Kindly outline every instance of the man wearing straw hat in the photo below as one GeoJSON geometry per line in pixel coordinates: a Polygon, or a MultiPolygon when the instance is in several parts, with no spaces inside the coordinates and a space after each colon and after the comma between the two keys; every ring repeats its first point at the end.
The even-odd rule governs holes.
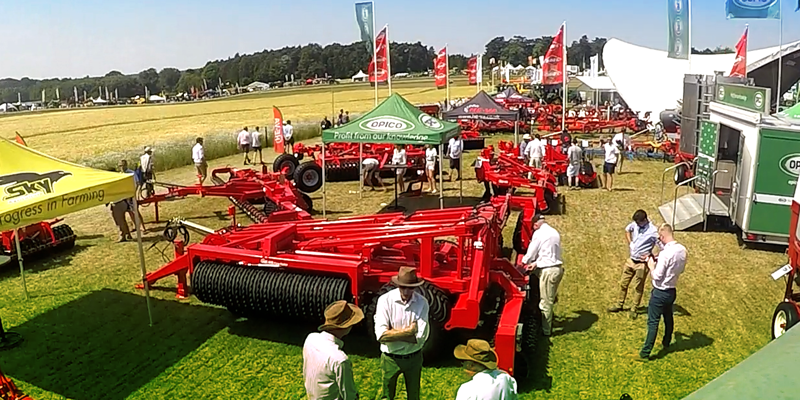
{"type": "Polygon", "coordinates": [[[309,334],[305,341],[303,349],[303,373],[308,400],[351,400],[358,399],[352,372],[352,365],[347,356],[341,349],[344,344],[342,338],[350,332],[352,327],[363,320],[364,314],[356,305],[340,300],[329,305],[324,312],[325,323],[318,328],[320,332],[316,332],[309,334]]]}
{"type": "Polygon", "coordinates": [[[497,354],[485,340],[475,339],[470,339],[466,345],[458,345],[454,351],[454,356],[462,362],[464,369],[472,378],[469,382],[462,384],[457,393],[456,400],[517,400],[517,384],[514,378],[497,368],[497,354]]]}
{"type": "Polygon", "coordinates": [[[397,275],[392,278],[392,283],[398,287],[383,295],[378,299],[374,321],[376,337],[381,344],[382,394],[381,399],[395,400],[398,376],[404,375],[408,400],[419,400],[423,357],[422,350],[429,334],[428,318],[429,314],[429,305],[425,297],[415,291],[425,281],[416,276],[416,267],[401,267],[397,275]]]}

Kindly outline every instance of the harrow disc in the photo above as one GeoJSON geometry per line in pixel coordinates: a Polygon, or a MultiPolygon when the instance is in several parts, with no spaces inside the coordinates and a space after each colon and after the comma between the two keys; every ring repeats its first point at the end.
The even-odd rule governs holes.
{"type": "Polygon", "coordinates": [[[204,302],[225,307],[238,315],[258,317],[277,317],[308,321],[320,321],[323,317],[325,307],[338,300],[352,301],[349,279],[344,278],[303,274],[276,269],[255,268],[208,262],[201,262],[195,268],[192,277],[193,290],[198,299],[204,302]]]}

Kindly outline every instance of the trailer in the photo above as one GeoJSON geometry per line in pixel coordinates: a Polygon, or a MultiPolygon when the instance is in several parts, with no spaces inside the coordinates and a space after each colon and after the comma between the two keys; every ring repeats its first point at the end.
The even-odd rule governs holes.
{"type": "Polygon", "coordinates": [[[744,245],[754,242],[787,245],[790,229],[786,223],[790,216],[790,207],[800,171],[800,126],[770,114],[770,89],[750,86],[716,82],[714,99],[710,102],[708,120],[701,120],[697,144],[697,156],[693,166],[694,176],[679,183],[674,190],[674,198],[659,207],[659,211],[666,222],[672,223],[676,230],[685,230],[701,225],[706,229],[710,221],[741,232],[741,240],[744,245]],[[680,189],[690,186],[694,188],[692,192],[681,197],[676,196],[680,189]]]}

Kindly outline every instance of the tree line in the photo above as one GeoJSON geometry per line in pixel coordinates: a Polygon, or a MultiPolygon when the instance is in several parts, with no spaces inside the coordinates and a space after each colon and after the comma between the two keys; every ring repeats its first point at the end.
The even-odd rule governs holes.
{"type": "MultiPolygon", "coordinates": [[[[153,67],[129,76],[113,70],[101,77],[92,77],[36,80],[27,78],[18,79],[0,79],[0,102],[16,102],[19,94],[23,101],[36,101],[41,99],[41,92],[45,89],[47,100],[54,99],[57,88],[61,99],[73,101],[73,87],[77,89],[79,100],[85,91],[89,97],[96,98],[106,88],[112,93],[116,92],[121,99],[145,94],[145,86],[150,93],[188,93],[194,88],[199,91],[208,88],[242,86],[258,81],[272,84],[294,79],[298,80],[319,77],[349,78],[360,70],[366,72],[371,56],[361,41],[346,45],[335,43],[325,46],[317,44],[287,47],[243,55],[237,54],[224,60],[209,61],[204,67],[181,71],[175,68],[164,68],[158,71],[153,67]]],[[[483,65],[485,69],[491,68],[490,60],[517,65],[538,64],[538,58],[545,54],[552,40],[551,35],[532,39],[521,36],[507,38],[500,36],[489,41],[485,47],[483,65]]],[[[432,69],[436,48],[419,43],[396,43],[390,45],[392,73],[422,73],[432,69]]],[[[567,55],[569,64],[588,68],[591,56],[601,53],[607,39],[598,37],[591,40],[585,35],[568,46],[567,55]]],[[[449,54],[449,64],[452,69],[464,70],[471,55],[449,54]]],[[[704,49],[701,54],[712,54],[718,52],[730,52],[728,48],[704,49]]]]}

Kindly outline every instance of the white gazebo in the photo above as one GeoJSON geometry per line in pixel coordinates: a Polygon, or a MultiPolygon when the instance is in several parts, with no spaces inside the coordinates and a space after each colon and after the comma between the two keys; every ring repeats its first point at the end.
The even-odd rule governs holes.
{"type": "Polygon", "coordinates": [[[575,89],[579,92],[584,100],[592,99],[592,104],[600,105],[607,100],[612,102],[613,93],[616,93],[616,88],[611,80],[608,76],[598,76],[594,77],[590,76],[576,76],[575,79],[579,82],[579,86],[575,89]]]}
{"type": "Polygon", "coordinates": [[[17,107],[10,103],[2,103],[4,104],[0,104],[0,112],[10,112],[19,110],[17,108],[17,107]]]}
{"type": "Polygon", "coordinates": [[[360,69],[359,72],[353,76],[352,75],[351,81],[354,82],[359,81],[363,82],[370,76],[362,71],[360,69]]]}

